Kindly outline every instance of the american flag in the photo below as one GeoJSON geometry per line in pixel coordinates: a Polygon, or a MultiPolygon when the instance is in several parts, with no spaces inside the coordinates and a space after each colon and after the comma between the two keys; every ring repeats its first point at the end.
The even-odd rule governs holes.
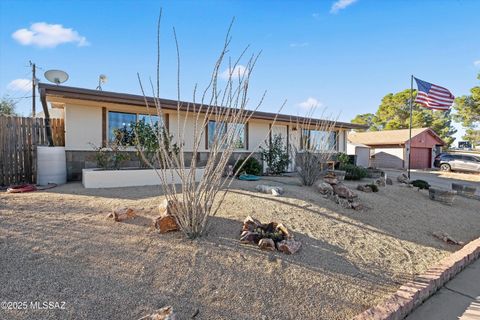
{"type": "Polygon", "coordinates": [[[416,97],[415,102],[425,107],[430,109],[441,110],[448,110],[451,106],[455,98],[451,92],[447,89],[443,87],[420,80],[421,79],[414,78],[417,84],[418,89],[416,97]]]}

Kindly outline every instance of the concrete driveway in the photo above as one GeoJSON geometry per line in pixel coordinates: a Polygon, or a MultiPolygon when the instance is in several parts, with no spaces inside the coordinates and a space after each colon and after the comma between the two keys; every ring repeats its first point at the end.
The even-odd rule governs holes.
{"type": "MultiPolygon", "coordinates": [[[[411,180],[419,179],[427,181],[432,186],[441,188],[446,189],[451,189],[451,183],[459,183],[476,187],[477,189],[476,194],[480,196],[480,174],[451,172],[433,171],[429,171],[411,170],[411,180]]],[[[390,169],[381,169],[386,172],[387,176],[391,178],[395,181],[397,176],[405,171],[390,169]]]]}

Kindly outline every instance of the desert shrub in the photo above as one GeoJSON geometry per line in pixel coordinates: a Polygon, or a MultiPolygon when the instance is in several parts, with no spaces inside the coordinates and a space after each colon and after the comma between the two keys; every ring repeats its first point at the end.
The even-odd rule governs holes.
{"type": "Polygon", "coordinates": [[[262,160],[266,162],[268,169],[268,174],[279,174],[285,172],[290,161],[289,158],[287,146],[284,145],[281,135],[273,135],[271,143],[267,143],[269,148],[264,148],[260,146],[262,158],[262,160]]]}
{"type": "Polygon", "coordinates": [[[420,189],[424,189],[428,190],[430,187],[429,183],[427,181],[421,180],[415,180],[410,183],[415,187],[416,187],[420,189]]]}
{"type": "Polygon", "coordinates": [[[345,177],[346,180],[360,180],[366,177],[367,177],[367,171],[365,168],[353,165],[354,164],[345,164],[341,166],[340,165],[340,170],[344,170],[346,172],[345,177]]]}
{"type": "Polygon", "coordinates": [[[379,190],[378,186],[376,184],[372,183],[373,184],[367,184],[367,186],[371,188],[372,192],[378,192],[379,190]]]}
{"type": "Polygon", "coordinates": [[[262,171],[262,166],[258,160],[252,157],[248,158],[237,161],[234,167],[234,172],[238,175],[242,174],[243,173],[254,175],[260,175],[262,171]]]}

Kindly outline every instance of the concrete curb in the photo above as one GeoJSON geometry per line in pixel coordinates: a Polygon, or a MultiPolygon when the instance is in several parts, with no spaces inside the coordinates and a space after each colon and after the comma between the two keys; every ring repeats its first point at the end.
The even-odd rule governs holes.
{"type": "Polygon", "coordinates": [[[417,307],[444,285],[447,282],[471,263],[480,257],[480,238],[467,243],[463,248],[441,260],[437,265],[427,270],[424,274],[417,277],[412,281],[400,287],[396,293],[384,302],[357,315],[351,320],[399,320],[403,319],[417,307]]]}

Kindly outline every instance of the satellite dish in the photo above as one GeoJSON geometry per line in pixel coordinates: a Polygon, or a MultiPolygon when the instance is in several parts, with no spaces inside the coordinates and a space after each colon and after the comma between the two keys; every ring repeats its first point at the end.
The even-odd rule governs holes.
{"type": "Polygon", "coordinates": [[[47,80],[58,85],[67,81],[69,77],[67,73],[63,71],[59,70],[47,70],[44,75],[47,80]]]}
{"type": "Polygon", "coordinates": [[[100,74],[99,77],[98,85],[96,89],[102,91],[102,84],[105,84],[108,80],[107,76],[103,74],[100,74]]]}

